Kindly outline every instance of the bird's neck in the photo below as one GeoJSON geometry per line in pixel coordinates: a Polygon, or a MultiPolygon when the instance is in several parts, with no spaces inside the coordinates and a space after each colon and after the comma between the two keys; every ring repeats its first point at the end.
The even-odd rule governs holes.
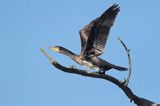
{"type": "Polygon", "coordinates": [[[73,58],[77,55],[75,54],[69,50],[65,49],[65,51],[61,51],[61,53],[65,55],[71,57],[69,58],[73,58]]]}

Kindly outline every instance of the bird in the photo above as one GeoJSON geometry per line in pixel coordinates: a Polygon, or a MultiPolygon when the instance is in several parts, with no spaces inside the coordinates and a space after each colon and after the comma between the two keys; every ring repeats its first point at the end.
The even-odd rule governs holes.
{"type": "Polygon", "coordinates": [[[81,41],[81,51],[79,55],[74,53],[67,49],[61,46],[56,46],[49,48],[54,51],[65,55],[68,56],[77,63],[81,65],[82,66],[88,67],[90,69],[94,70],[100,74],[105,74],[105,72],[111,69],[115,69],[119,71],[125,71],[129,70],[127,68],[115,65],[99,57],[100,55],[104,53],[105,46],[109,35],[110,30],[114,23],[115,19],[117,15],[120,10],[120,7],[117,5],[119,4],[113,4],[113,5],[103,12],[101,16],[97,18],[92,21],[87,25],[82,28],[79,32],[81,41]]]}

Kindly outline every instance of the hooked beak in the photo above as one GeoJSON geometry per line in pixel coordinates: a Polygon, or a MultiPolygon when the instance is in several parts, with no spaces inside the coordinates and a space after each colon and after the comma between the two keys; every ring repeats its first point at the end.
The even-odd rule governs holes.
{"type": "Polygon", "coordinates": [[[50,49],[56,52],[59,52],[59,49],[55,47],[50,47],[50,49]]]}

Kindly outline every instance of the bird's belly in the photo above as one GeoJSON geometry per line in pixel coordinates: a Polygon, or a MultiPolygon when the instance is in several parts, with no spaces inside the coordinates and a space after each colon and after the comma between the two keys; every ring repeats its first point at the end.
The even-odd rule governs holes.
{"type": "Polygon", "coordinates": [[[98,71],[101,70],[99,67],[93,64],[92,63],[85,60],[80,63],[79,64],[85,67],[89,67],[88,68],[98,71]]]}

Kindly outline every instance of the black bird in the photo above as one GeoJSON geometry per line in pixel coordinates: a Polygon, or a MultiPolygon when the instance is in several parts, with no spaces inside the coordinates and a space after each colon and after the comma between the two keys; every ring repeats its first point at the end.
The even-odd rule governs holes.
{"type": "Polygon", "coordinates": [[[99,56],[104,52],[104,50],[107,39],[108,38],[110,29],[112,26],[116,17],[116,16],[120,10],[120,6],[119,8],[118,4],[115,4],[112,6],[103,13],[102,15],[91,22],[79,31],[81,40],[81,51],[80,55],[75,54],[72,52],[63,47],[59,46],[52,47],[51,49],[55,51],[63,54],[68,56],[72,59],[79,64],[83,66],[86,66],[90,68],[98,71],[99,73],[104,74],[105,72],[106,71],[112,69],[112,68],[120,71],[124,71],[128,69],[120,66],[117,66],[106,61],[98,57],[99,56]]]}

